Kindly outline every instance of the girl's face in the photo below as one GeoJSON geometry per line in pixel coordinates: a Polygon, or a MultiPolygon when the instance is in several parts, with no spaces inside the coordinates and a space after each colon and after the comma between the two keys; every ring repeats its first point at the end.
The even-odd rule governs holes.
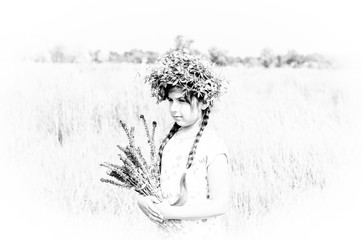
{"type": "Polygon", "coordinates": [[[187,127],[192,125],[202,118],[202,109],[206,109],[207,105],[200,102],[194,97],[191,98],[191,102],[189,102],[184,94],[180,88],[175,87],[170,89],[167,99],[169,102],[169,110],[172,117],[177,124],[182,127],[187,127]]]}

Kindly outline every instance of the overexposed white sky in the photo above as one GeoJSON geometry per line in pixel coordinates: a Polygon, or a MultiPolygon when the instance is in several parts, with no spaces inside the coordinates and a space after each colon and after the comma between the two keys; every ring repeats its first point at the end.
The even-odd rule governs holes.
{"type": "Polygon", "coordinates": [[[228,51],[230,55],[258,55],[264,47],[269,47],[277,53],[284,53],[291,48],[301,53],[353,54],[357,51],[361,52],[360,45],[362,38],[359,33],[361,18],[357,0],[304,0],[300,1],[292,0],[244,0],[234,1],[224,0],[220,1],[194,0],[174,1],[168,0],[135,0],[131,1],[113,0],[64,0],[60,1],[44,0],[13,0],[6,3],[0,3],[0,47],[13,54],[18,53],[23,54],[46,50],[57,44],[62,44],[74,48],[125,51],[134,48],[164,52],[174,45],[174,38],[180,34],[195,41],[194,46],[204,51],[214,46],[228,51]]]}

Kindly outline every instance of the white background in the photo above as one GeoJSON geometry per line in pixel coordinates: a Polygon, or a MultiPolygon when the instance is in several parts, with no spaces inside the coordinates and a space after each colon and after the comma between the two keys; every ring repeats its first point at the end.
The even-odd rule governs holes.
{"type": "Polygon", "coordinates": [[[318,53],[334,55],[351,55],[356,56],[362,53],[360,45],[362,39],[359,33],[359,26],[362,21],[357,1],[351,0],[305,0],[301,1],[291,0],[282,0],[270,1],[266,0],[222,1],[191,0],[177,1],[158,0],[154,1],[138,0],[131,1],[113,0],[64,0],[60,1],[38,0],[29,1],[23,0],[15,0],[0,3],[0,44],[3,54],[7,51],[7,59],[21,56],[47,50],[57,44],[62,44],[72,48],[88,50],[95,49],[125,51],[135,48],[163,52],[174,46],[174,37],[180,34],[196,41],[194,47],[204,51],[213,46],[227,50],[229,54],[235,56],[258,55],[263,47],[269,47],[276,53],[284,54],[288,49],[294,49],[300,53],[318,53]]]}

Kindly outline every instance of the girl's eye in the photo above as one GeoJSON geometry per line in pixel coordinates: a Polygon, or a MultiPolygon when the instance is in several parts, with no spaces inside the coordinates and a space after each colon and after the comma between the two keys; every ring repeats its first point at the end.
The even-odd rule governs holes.
{"type": "Polygon", "coordinates": [[[179,99],[180,102],[186,102],[185,99],[179,99]]]}

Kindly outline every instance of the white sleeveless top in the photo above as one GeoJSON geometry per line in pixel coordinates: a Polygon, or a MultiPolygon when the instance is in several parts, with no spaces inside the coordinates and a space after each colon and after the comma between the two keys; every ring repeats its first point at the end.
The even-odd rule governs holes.
{"type": "MultiPolygon", "coordinates": [[[[190,205],[202,203],[209,198],[209,192],[207,172],[208,167],[213,161],[216,155],[221,154],[228,155],[226,147],[219,137],[212,131],[206,127],[200,139],[191,167],[188,169],[186,177],[186,184],[188,192],[188,197],[185,205],[190,205]]],[[[178,198],[180,191],[180,181],[182,173],[185,171],[189,153],[193,144],[199,129],[195,129],[192,133],[191,131],[184,136],[178,132],[169,140],[164,149],[162,159],[161,178],[161,189],[164,196],[173,202],[178,198]]],[[[205,237],[216,234],[216,231],[220,230],[222,226],[221,217],[214,217],[201,220],[179,220],[183,233],[188,234],[201,234],[199,238],[206,234],[205,237]]]]}

